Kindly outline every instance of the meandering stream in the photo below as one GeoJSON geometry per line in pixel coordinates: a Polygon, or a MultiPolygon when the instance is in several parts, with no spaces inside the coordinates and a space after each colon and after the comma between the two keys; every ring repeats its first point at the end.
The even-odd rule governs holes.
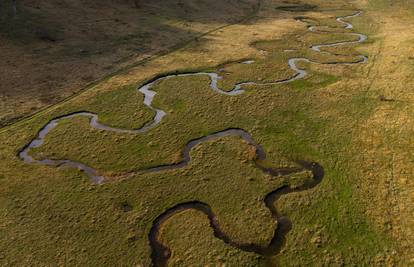
{"type": "Polygon", "coordinates": [[[191,160],[190,153],[191,149],[201,143],[227,136],[238,136],[250,145],[255,147],[256,156],[254,161],[257,167],[263,171],[275,177],[298,173],[307,170],[312,173],[312,179],[307,180],[301,185],[297,187],[292,187],[288,185],[283,186],[265,196],[264,201],[266,206],[271,212],[273,219],[277,221],[277,227],[269,245],[264,247],[259,245],[248,243],[241,243],[234,241],[221,229],[213,210],[208,204],[198,201],[193,201],[179,204],[168,209],[155,219],[149,234],[149,239],[152,250],[152,261],[154,266],[166,266],[171,253],[169,249],[160,240],[160,230],[164,222],[176,214],[189,209],[194,209],[203,213],[207,216],[214,231],[214,235],[229,245],[247,252],[254,252],[261,255],[268,260],[273,256],[279,253],[285,241],[285,237],[291,228],[292,223],[289,219],[278,212],[275,205],[278,199],[283,195],[291,193],[304,191],[312,188],[318,185],[322,181],[324,174],[324,168],[317,163],[300,160],[296,162],[299,167],[283,168],[272,168],[266,167],[260,164],[266,159],[266,154],[263,148],[255,142],[252,136],[247,132],[241,129],[227,129],[192,141],[187,144],[182,154],[183,160],[179,163],[172,165],[162,166],[150,169],[147,171],[155,172],[181,168],[185,167],[191,160]]]}
{"type": "MultiPolygon", "coordinates": [[[[163,244],[160,240],[161,228],[163,223],[178,213],[186,210],[193,209],[202,212],[207,216],[215,236],[227,244],[244,251],[256,253],[264,257],[267,261],[271,262],[271,257],[279,254],[285,242],[285,236],[292,229],[292,224],[289,218],[279,213],[276,207],[276,203],[281,196],[295,192],[301,192],[315,187],[322,181],[324,174],[323,167],[318,164],[313,162],[299,161],[296,163],[302,168],[293,168],[280,170],[276,169],[272,170],[261,166],[259,162],[266,158],[266,154],[261,146],[255,143],[251,135],[242,129],[231,129],[212,134],[190,142],[186,146],[182,155],[182,161],[176,165],[163,166],[151,169],[148,171],[162,171],[168,169],[180,168],[186,166],[191,159],[189,152],[194,147],[200,143],[216,138],[229,135],[238,136],[256,148],[256,166],[266,172],[274,176],[286,175],[306,170],[312,171],[313,179],[307,181],[299,187],[284,186],[268,194],[264,199],[266,205],[273,217],[277,222],[277,226],[272,239],[268,246],[264,247],[259,245],[248,243],[240,243],[233,240],[221,229],[213,210],[207,203],[196,201],[182,203],[168,209],[154,220],[153,225],[149,234],[149,239],[152,250],[152,261],[154,266],[166,266],[171,253],[168,247],[163,244]]],[[[296,62],[301,61],[312,62],[305,58],[293,58],[289,60],[289,65],[297,74],[286,82],[305,77],[307,72],[297,67],[296,62]]],[[[347,44],[352,43],[364,42],[367,36],[360,34],[353,34],[359,37],[357,41],[343,42],[311,46],[311,49],[321,53],[321,48],[347,44]]],[[[353,25],[342,20],[360,15],[361,11],[353,15],[337,18],[338,21],[344,24],[346,29],[351,29],[353,25]]],[[[358,63],[364,63],[368,59],[364,56],[360,56],[358,63]]],[[[310,30],[316,30],[311,27],[310,30]]]]}
{"type": "MultiPolygon", "coordinates": [[[[169,250],[159,239],[161,225],[176,213],[189,209],[194,209],[206,214],[214,231],[215,236],[230,245],[245,251],[254,252],[268,258],[279,253],[284,243],[286,233],[292,228],[290,220],[279,213],[274,205],[281,196],[294,192],[298,192],[310,189],[318,185],[324,176],[324,169],[317,163],[302,161],[297,162],[298,167],[273,169],[265,167],[259,164],[267,157],[262,147],[255,142],[250,134],[242,129],[227,129],[222,131],[210,134],[188,142],[181,153],[182,160],[176,164],[155,167],[145,170],[145,172],[158,172],[186,167],[191,160],[190,153],[191,149],[201,143],[226,136],[237,136],[256,148],[256,166],[265,172],[273,176],[287,175],[307,170],[312,172],[314,178],[295,188],[284,186],[268,194],[264,200],[272,215],[278,224],[272,240],[268,246],[264,247],[253,244],[243,244],[234,241],[222,231],[212,208],[206,203],[195,201],[179,204],[167,210],[156,218],[149,234],[149,238],[152,251],[152,258],[154,266],[165,266],[170,254],[169,250]]],[[[367,57],[360,55],[360,60],[353,62],[340,62],[320,63],[312,61],[306,58],[292,58],[288,59],[288,66],[296,73],[291,77],[287,79],[264,83],[246,82],[236,84],[232,90],[226,91],[218,87],[218,81],[223,78],[218,74],[213,72],[202,72],[167,75],[150,81],[137,89],[144,95],[144,104],[155,112],[154,118],[142,127],[135,129],[126,129],[110,127],[99,122],[97,114],[83,111],[69,114],[52,119],[38,132],[36,137],[19,151],[19,156],[24,162],[32,164],[40,164],[52,166],[67,166],[78,169],[90,177],[93,183],[100,184],[106,180],[96,169],[84,164],[66,159],[60,160],[48,159],[38,160],[30,155],[30,150],[42,146],[47,135],[58,125],[61,120],[70,119],[76,117],[88,117],[90,121],[90,126],[99,130],[130,134],[138,134],[147,132],[158,125],[166,115],[166,112],[153,106],[152,102],[157,93],[151,89],[161,81],[173,78],[192,76],[208,76],[210,80],[210,89],[220,94],[231,96],[236,96],[244,92],[243,87],[247,85],[274,85],[292,82],[305,77],[309,72],[297,66],[299,62],[305,62],[317,64],[355,64],[367,62],[367,57]]],[[[309,48],[320,53],[328,53],[323,48],[362,43],[368,38],[362,34],[349,32],[344,34],[357,36],[358,40],[313,45],[309,48]]],[[[349,16],[338,17],[337,21],[343,24],[345,29],[352,29],[354,25],[343,20],[361,15],[362,11],[349,16]]],[[[254,64],[254,60],[246,60],[239,64],[254,64]]],[[[316,26],[311,26],[308,31],[317,31],[316,26]]]]}
{"type": "MultiPolygon", "coordinates": [[[[64,160],[54,160],[50,159],[38,160],[34,158],[30,155],[30,149],[39,147],[43,144],[47,134],[51,131],[58,125],[59,121],[81,116],[90,118],[90,126],[93,128],[111,132],[135,134],[144,133],[157,126],[166,114],[166,112],[151,105],[157,92],[151,90],[153,86],[163,80],[180,77],[195,76],[208,76],[210,79],[210,86],[211,90],[224,95],[235,96],[244,93],[243,86],[250,85],[274,85],[292,82],[303,78],[308,74],[306,70],[297,66],[297,62],[306,62],[318,64],[323,64],[304,58],[292,58],[288,60],[288,66],[296,73],[290,78],[272,82],[261,83],[253,82],[245,82],[236,84],[232,90],[226,91],[218,87],[218,81],[223,78],[214,72],[206,72],[190,73],[167,75],[156,79],[145,84],[137,89],[144,95],[144,104],[156,113],[153,119],[140,128],[136,129],[125,129],[112,127],[99,123],[98,115],[90,112],[77,112],[55,118],[50,121],[38,132],[37,136],[22,149],[19,154],[20,158],[27,163],[34,163],[53,166],[67,166],[79,169],[89,176],[94,183],[102,183],[104,179],[97,170],[84,164],[66,159],[64,160]]],[[[312,45],[310,49],[322,53],[328,53],[321,50],[325,47],[332,47],[364,42],[367,38],[365,35],[357,33],[343,33],[350,35],[355,35],[360,38],[355,41],[348,41],[325,44],[312,45]]],[[[354,25],[343,20],[358,16],[363,12],[358,12],[352,15],[337,18],[337,21],[343,24],[345,29],[352,29],[354,25]]],[[[338,62],[323,63],[326,64],[355,64],[367,62],[367,57],[360,55],[360,61],[344,63],[338,62]]],[[[240,63],[243,64],[253,64],[254,60],[248,60],[240,63]]],[[[315,27],[309,27],[309,31],[316,31],[315,27]]]]}

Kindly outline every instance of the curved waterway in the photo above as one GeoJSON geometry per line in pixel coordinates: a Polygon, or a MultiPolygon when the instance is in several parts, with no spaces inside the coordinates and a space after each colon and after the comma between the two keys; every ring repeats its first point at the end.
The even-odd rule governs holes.
{"type": "Polygon", "coordinates": [[[227,244],[247,252],[253,252],[262,256],[270,262],[272,257],[278,254],[285,242],[285,236],[290,231],[292,224],[288,217],[281,215],[276,208],[276,202],[282,196],[294,192],[301,192],[312,188],[316,186],[322,181],[324,174],[323,167],[316,163],[300,160],[296,162],[299,167],[285,168],[272,168],[266,167],[261,164],[266,158],[266,154],[263,148],[255,142],[253,138],[249,133],[242,129],[227,129],[201,138],[190,141],[186,146],[182,154],[182,161],[177,164],[157,167],[147,170],[150,172],[155,172],[181,168],[185,167],[191,161],[190,154],[191,149],[201,143],[226,136],[238,136],[250,145],[254,146],[256,150],[255,165],[264,172],[276,177],[297,173],[307,170],[312,173],[312,179],[307,180],[300,186],[294,188],[288,185],[283,186],[265,196],[264,201],[266,206],[271,212],[273,219],[277,221],[277,227],[271,240],[268,246],[264,246],[248,243],[240,243],[233,240],[221,229],[217,219],[212,209],[208,204],[198,201],[194,201],[182,203],[168,209],[155,219],[149,234],[149,240],[152,251],[152,261],[154,266],[166,266],[171,253],[168,247],[163,244],[160,240],[160,233],[163,223],[178,213],[186,210],[193,209],[202,212],[208,217],[215,236],[223,241],[227,244]]]}
{"type": "MultiPolygon", "coordinates": [[[[324,169],[316,162],[297,161],[298,167],[290,168],[268,168],[261,164],[266,158],[265,152],[261,146],[257,144],[249,133],[242,129],[227,129],[188,142],[183,149],[180,163],[149,168],[143,172],[158,172],[182,168],[191,163],[190,150],[201,143],[226,136],[237,136],[256,148],[256,157],[254,161],[257,168],[275,177],[301,172],[307,170],[311,172],[313,177],[298,187],[284,186],[268,194],[264,199],[265,204],[272,214],[273,219],[277,221],[277,226],[270,244],[265,247],[259,245],[247,243],[239,243],[233,240],[221,229],[213,209],[206,203],[198,201],[193,201],[179,204],[165,211],[155,219],[149,234],[149,239],[152,250],[152,258],[154,266],[166,266],[171,251],[160,240],[160,230],[164,222],[179,212],[190,209],[194,209],[204,213],[208,217],[215,236],[230,245],[242,250],[259,254],[268,259],[279,253],[285,241],[286,234],[290,231],[292,224],[289,219],[278,212],[275,204],[281,196],[295,192],[299,192],[313,188],[321,182],[324,175],[324,169]]],[[[168,75],[154,79],[139,87],[138,91],[144,95],[144,104],[155,112],[154,118],[138,129],[124,129],[112,127],[99,123],[97,114],[83,111],[65,115],[52,119],[38,132],[36,137],[32,140],[19,152],[19,156],[24,162],[55,166],[66,166],[78,169],[88,175],[94,183],[100,184],[105,180],[97,170],[82,163],[69,160],[55,160],[49,159],[37,160],[30,155],[30,149],[42,146],[48,133],[56,127],[61,120],[69,119],[80,116],[89,118],[90,126],[96,129],[113,132],[131,134],[145,133],[158,125],[167,113],[151,105],[157,93],[151,89],[161,81],[173,78],[192,76],[208,76],[210,80],[210,88],[217,93],[232,96],[236,96],[244,92],[243,87],[247,85],[273,85],[287,83],[304,78],[308,74],[306,70],[297,66],[298,62],[305,62],[317,64],[355,64],[367,62],[367,57],[361,55],[359,60],[354,62],[340,62],[320,63],[312,61],[306,58],[292,58],[288,60],[288,65],[295,73],[291,78],[266,83],[246,82],[236,84],[232,90],[226,91],[218,87],[218,81],[223,78],[214,72],[200,72],[168,75]]],[[[322,48],[346,45],[364,42],[368,38],[362,34],[349,32],[344,34],[357,36],[359,40],[313,45],[309,48],[317,52],[328,53],[322,48]]],[[[338,17],[337,21],[343,24],[345,29],[352,29],[353,25],[345,20],[363,14],[358,12],[350,16],[338,17]]],[[[239,64],[254,64],[254,60],[245,60],[239,64]]],[[[317,32],[316,27],[312,26],[307,29],[317,32]]]]}
{"type": "MultiPolygon", "coordinates": [[[[135,134],[146,132],[158,125],[166,114],[166,112],[151,106],[156,94],[151,88],[158,83],[163,80],[180,77],[195,76],[208,76],[210,79],[210,86],[211,90],[224,95],[235,96],[243,93],[244,91],[242,87],[246,85],[273,85],[287,83],[304,78],[307,74],[307,70],[297,67],[297,62],[307,62],[321,64],[310,60],[306,58],[292,58],[288,60],[289,67],[296,73],[290,78],[272,82],[261,83],[251,82],[245,82],[236,84],[232,90],[226,91],[218,87],[218,81],[223,78],[214,72],[206,72],[190,73],[167,75],[148,82],[137,89],[144,95],[144,104],[156,112],[153,119],[140,128],[136,129],[124,129],[111,127],[98,122],[98,115],[90,112],[77,112],[55,118],[47,123],[38,133],[37,136],[20,151],[19,156],[22,160],[28,163],[35,163],[53,166],[67,166],[79,169],[89,176],[94,183],[103,183],[104,177],[100,175],[97,170],[82,163],[69,160],[55,160],[49,159],[37,160],[30,155],[30,149],[39,147],[43,144],[47,134],[57,126],[60,120],[69,119],[75,117],[88,117],[90,120],[90,126],[96,129],[120,133],[135,134]]],[[[310,49],[322,53],[329,53],[321,51],[324,47],[329,47],[346,45],[364,42],[367,38],[365,35],[357,33],[343,33],[346,34],[358,36],[358,40],[354,41],[336,42],[336,43],[312,45],[310,49]]],[[[337,18],[336,20],[344,25],[345,30],[354,28],[351,23],[344,21],[346,19],[358,16],[363,12],[358,12],[352,15],[337,18]]],[[[352,64],[363,63],[367,61],[367,57],[361,55],[359,60],[355,62],[332,62],[323,64],[352,64]]],[[[240,63],[243,64],[253,64],[254,60],[247,60],[240,63]]],[[[307,28],[311,31],[316,31],[314,26],[307,28]]]]}
{"type": "MultiPolygon", "coordinates": [[[[218,87],[218,81],[223,78],[216,73],[210,72],[187,73],[167,75],[150,81],[138,88],[138,91],[144,95],[144,104],[156,113],[153,119],[140,128],[134,129],[125,129],[112,127],[99,123],[98,119],[98,115],[90,112],[77,112],[55,118],[50,121],[38,132],[37,136],[20,151],[19,156],[26,163],[34,163],[53,166],[67,166],[79,169],[89,176],[94,183],[102,183],[104,179],[97,170],[82,163],[69,160],[53,160],[51,159],[37,160],[30,155],[30,149],[39,147],[43,144],[47,134],[57,126],[60,120],[68,119],[81,116],[90,118],[90,127],[101,130],[120,133],[135,134],[144,133],[157,126],[166,114],[166,112],[157,108],[152,106],[152,103],[156,93],[152,88],[161,81],[173,78],[192,76],[208,76],[210,79],[210,86],[211,90],[224,95],[235,96],[244,93],[243,86],[250,85],[274,85],[292,82],[303,78],[308,74],[306,70],[297,66],[297,62],[305,62],[317,64],[322,64],[305,58],[292,58],[288,60],[288,65],[295,73],[292,77],[282,80],[264,83],[248,82],[238,83],[231,91],[226,91],[218,87]]],[[[343,33],[346,34],[358,36],[358,40],[354,41],[348,41],[325,44],[320,44],[311,46],[312,50],[322,53],[328,53],[321,50],[325,47],[330,47],[346,45],[364,42],[367,38],[365,35],[357,33],[343,33]]],[[[345,29],[352,29],[354,25],[343,20],[361,15],[363,13],[359,11],[352,15],[337,18],[337,21],[343,24],[345,29]]],[[[367,62],[367,57],[361,55],[360,60],[353,62],[332,62],[323,64],[355,64],[367,62]]],[[[255,60],[245,60],[239,64],[253,64],[255,60]]],[[[309,27],[309,31],[316,31],[315,27],[309,27]]]]}
{"type": "Polygon", "coordinates": [[[181,161],[175,164],[158,166],[144,170],[144,172],[157,172],[176,169],[182,168],[186,166],[191,162],[191,158],[190,153],[193,148],[202,143],[225,137],[232,136],[238,137],[242,139],[250,145],[255,147],[256,151],[256,158],[255,163],[257,167],[261,169],[261,170],[274,176],[286,175],[299,170],[299,168],[277,168],[279,169],[268,168],[260,164],[266,159],[266,155],[264,149],[260,145],[256,143],[251,135],[246,131],[242,129],[236,128],[231,128],[225,130],[213,133],[206,136],[189,141],[185,146],[182,152],[181,157],[181,161]]]}
{"type": "MultiPolygon", "coordinates": [[[[213,230],[215,237],[220,239],[227,244],[231,246],[247,252],[254,252],[264,257],[267,262],[272,262],[271,258],[280,253],[286,239],[286,234],[292,229],[292,223],[288,217],[282,215],[276,208],[276,203],[281,196],[296,192],[300,192],[314,188],[321,182],[324,176],[324,168],[315,162],[300,161],[296,161],[300,168],[292,168],[276,169],[266,168],[259,163],[265,159],[266,155],[262,147],[255,142],[249,133],[241,129],[229,129],[216,133],[191,141],[186,146],[182,153],[182,161],[177,164],[157,167],[147,170],[150,172],[155,172],[185,167],[190,161],[190,150],[197,145],[208,140],[230,135],[234,136],[238,136],[256,148],[256,158],[255,162],[257,167],[274,176],[287,175],[307,170],[312,172],[312,180],[308,180],[299,187],[283,186],[268,194],[264,199],[266,206],[270,211],[273,218],[278,222],[272,239],[268,246],[264,247],[256,244],[246,243],[241,243],[233,240],[221,229],[216,216],[212,208],[206,203],[198,201],[194,201],[178,204],[168,209],[155,219],[149,234],[149,239],[152,250],[151,258],[154,266],[166,266],[171,253],[168,247],[161,242],[160,237],[162,225],[169,219],[178,213],[191,209],[199,211],[206,215],[213,230]]],[[[306,58],[293,58],[288,61],[290,68],[295,70],[296,74],[288,80],[275,82],[277,83],[288,82],[306,77],[307,71],[297,67],[296,63],[300,61],[313,62],[306,58]]],[[[349,33],[358,37],[357,41],[340,42],[328,44],[314,45],[310,48],[315,51],[325,53],[320,50],[323,48],[363,42],[367,39],[366,35],[354,33],[349,33]]],[[[353,25],[342,20],[344,19],[359,16],[361,11],[353,15],[337,18],[337,21],[343,23],[346,29],[351,29],[353,25]]],[[[366,57],[361,55],[359,61],[345,64],[363,63],[367,61],[366,57]]],[[[316,29],[314,27],[310,27],[311,32],[316,29]]],[[[248,64],[253,64],[250,60],[248,64]]],[[[253,83],[243,83],[246,84],[255,84],[253,83]]]]}

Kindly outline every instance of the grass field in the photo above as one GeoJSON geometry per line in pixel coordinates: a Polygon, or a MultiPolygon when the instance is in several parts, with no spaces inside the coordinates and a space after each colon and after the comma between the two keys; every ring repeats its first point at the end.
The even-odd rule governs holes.
{"type": "Polygon", "coordinates": [[[205,214],[191,209],[174,214],[161,227],[158,238],[170,251],[168,266],[410,266],[414,264],[413,159],[413,135],[411,79],[414,47],[413,7],[408,1],[290,1],[264,0],[256,16],[246,22],[217,30],[180,49],[114,75],[72,98],[0,130],[0,265],[9,266],[152,266],[149,232],[159,214],[181,203],[199,201],[211,207],[222,230],[235,242],[267,246],[278,224],[264,201],[267,194],[285,186],[299,186],[310,178],[308,172],[273,177],[256,167],[254,147],[237,137],[225,137],[199,144],[190,151],[191,162],[183,168],[145,174],[144,169],[180,162],[182,150],[189,141],[230,128],[245,129],[268,155],[264,165],[276,168],[297,166],[296,160],[315,162],[324,167],[324,178],[320,184],[309,190],[284,195],[273,204],[278,212],[290,219],[292,227],[279,254],[269,257],[241,250],[216,237],[205,214]],[[289,83],[268,85],[246,85],[246,93],[235,96],[224,95],[211,90],[209,76],[178,77],[161,81],[152,88],[157,93],[151,106],[165,110],[166,115],[159,125],[147,132],[138,134],[116,133],[91,128],[87,117],[79,117],[63,120],[47,136],[44,144],[29,153],[37,159],[69,159],[95,168],[108,179],[101,185],[92,184],[87,176],[73,168],[24,163],[18,156],[19,151],[34,138],[42,127],[53,118],[78,111],[98,113],[100,122],[112,127],[137,129],[153,118],[154,112],[143,104],[143,96],[135,89],[150,80],[171,73],[215,72],[222,76],[218,86],[229,91],[238,83],[249,81],[264,83],[289,78],[295,73],[287,64],[289,58],[304,57],[316,63],[299,62],[297,66],[309,72],[305,78],[289,83]],[[324,54],[311,50],[311,45],[356,40],[346,32],[365,33],[369,38],[365,43],[323,48],[324,54]],[[354,14],[357,9],[363,11],[363,15],[350,19],[355,29],[344,29],[335,17],[354,14]],[[317,64],[333,62],[355,62],[361,54],[369,57],[366,64],[317,64]],[[317,32],[309,32],[308,26],[317,26],[317,32]]]}
{"type": "Polygon", "coordinates": [[[151,58],[179,48],[203,35],[204,33],[241,20],[255,12],[257,0],[238,1],[234,0],[218,1],[167,1],[141,1],[138,7],[131,1],[126,0],[82,1],[78,0],[56,1],[22,0],[17,2],[17,17],[12,16],[11,1],[5,1],[0,8],[0,47],[3,57],[0,78],[2,82],[0,86],[0,127],[34,113],[38,110],[56,103],[78,92],[92,83],[151,58]],[[216,10],[213,14],[212,9],[216,10]]]}

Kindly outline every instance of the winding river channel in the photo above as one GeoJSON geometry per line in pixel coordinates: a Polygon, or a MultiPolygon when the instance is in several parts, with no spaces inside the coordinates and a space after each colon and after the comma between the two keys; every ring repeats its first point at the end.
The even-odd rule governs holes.
{"type": "MultiPolygon", "coordinates": [[[[226,136],[237,136],[256,148],[256,166],[265,172],[273,176],[287,175],[307,170],[313,173],[313,178],[298,188],[287,186],[282,187],[268,194],[264,200],[273,217],[278,223],[273,239],[267,247],[263,247],[253,244],[244,244],[235,242],[222,231],[211,207],[206,203],[196,201],[179,204],[167,210],[156,218],[149,234],[149,238],[152,251],[152,258],[154,266],[166,266],[170,253],[169,249],[160,242],[159,235],[163,223],[176,213],[189,209],[194,209],[206,214],[214,231],[214,235],[226,243],[242,250],[257,253],[265,257],[269,257],[278,254],[284,243],[286,233],[291,229],[291,221],[276,210],[275,203],[282,195],[311,189],[320,183],[324,175],[323,168],[315,162],[297,161],[297,168],[289,168],[271,169],[260,165],[260,161],[267,157],[262,147],[255,142],[250,134],[242,129],[226,129],[188,142],[182,151],[182,160],[177,164],[154,167],[144,171],[147,172],[157,172],[185,167],[191,161],[190,150],[201,143],[226,136]]],[[[66,159],[59,160],[51,159],[38,160],[30,155],[31,149],[41,147],[44,143],[46,136],[58,125],[60,121],[77,117],[89,117],[90,126],[100,130],[121,133],[136,134],[145,133],[158,125],[166,115],[166,112],[153,106],[152,102],[157,93],[151,89],[162,80],[191,76],[208,76],[210,80],[210,87],[214,92],[230,96],[236,96],[244,93],[243,87],[247,85],[274,85],[287,83],[304,78],[308,73],[305,69],[301,69],[297,64],[303,62],[318,64],[355,64],[364,63],[368,60],[366,56],[360,55],[358,60],[354,62],[341,62],[319,63],[306,58],[292,58],[288,59],[288,66],[296,73],[291,77],[287,79],[263,83],[251,82],[237,83],[232,90],[226,91],[218,87],[218,81],[223,78],[219,74],[212,72],[200,72],[168,75],[151,80],[139,87],[138,91],[144,95],[144,104],[155,112],[155,116],[141,128],[135,129],[124,129],[111,127],[100,123],[97,114],[83,111],[64,115],[53,119],[41,128],[34,139],[21,149],[19,156],[24,162],[32,164],[40,164],[52,166],[66,166],[78,169],[90,177],[93,183],[99,184],[105,182],[105,177],[99,174],[98,170],[84,164],[66,159]]],[[[365,35],[351,32],[347,32],[342,34],[357,36],[359,40],[313,45],[309,49],[322,53],[330,53],[322,50],[326,48],[361,43],[368,39],[365,35]]],[[[363,12],[357,12],[349,16],[338,17],[337,21],[343,24],[345,29],[352,29],[353,25],[345,20],[353,17],[360,16],[363,12]]],[[[239,64],[254,64],[254,60],[247,60],[239,64]]],[[[317,32],[316,26],[310,26],[309,31],[317,32]]]]}
{"type": "Polygon", "coordinates": [[[168,169],[176,169],[185,167],[191,160],[189,152],[194,147],[201,143],[226,136],[237,136],[256,148],[255,165],[264,172],[275,177],[284,176],[309,170],[312,174],[312,179],[306,180],[302,185],[293,188],[289,185],[283,186],[265,196],[264,201],[267,207],[271,212],[273,218],[277,223],[277,227],[269,245],[264,247],[259,245],[248,243],[239,243],[233,240],[221,229],[217,219],[211,207],[206,203],[198,201],[193,201],[179,204],[168,209],[155,219],[149,234],[149,239],[152,250],[152,261],[154,266],[166,266],[171,253],[169,249],[160,240],[160,234],[163,223],[178,213],[189,209],[193,209],[202,212],[208,217],[215,236],[227,244],[244,251],[257,253],[270,261],[271,257],[279,253],[285,242],[285,236],[290,230],[292,224],[288,217],[284,216],[277,211],[275,202],[283,195],[295,192],[301,192],[315,187],[322,181],[324,174],[324,168],[317,163],[300,160],[296,162],[299,167],[283,168],[269,168],[260,164],[266,159],[266,154],[263,148],[255,142],[252,136],[247,132],[241,129],[228,129],[192,141],[187,144],[182,155],[183,160],[177,164],[158,167],[147,170],[153,172],[162,171],[168,169]]]}

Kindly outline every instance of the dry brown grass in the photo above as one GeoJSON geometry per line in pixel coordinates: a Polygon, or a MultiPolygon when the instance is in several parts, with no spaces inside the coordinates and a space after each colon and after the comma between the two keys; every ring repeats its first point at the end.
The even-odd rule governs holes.
{"type": "Polygon", "coordinates": [[[77,0],[63,1],[48,1],[28,0],[19,2],[18,17],[11,19],[7,0],[0,9],[0,49],[2,56],[0,68],[0,126],[4,126],[21,117],[32,113],[41,108],[58,102],[77,92],[88,84],[152,56],[171,50],[208,31],[239,20],[252,13],[257,4],[257,0],[201,1],[143,1],[140,8],[136,9],[131,1],[81,1],[77,0]]]}
{"type": "Polygon", "coordinates": [[[161,233],[161,241],[170,248],[172,253],[167,266],[215,266],[219,267],[232,266],[256,266],[260,264],[259,256],[252,253],[244,252],[227,245],[222,241],[215,237],[212,229],[209,224],[209,220],[205,214],[194,210],[188,210],[176,215],[165,223],[161,233]],[[196,255],[204,255],[202,258],[196,255]]]}
{"type": "MultiPolygon", "coordinates": [[[[399,241],[399,254],[403,265],[409,265],[414,264],[414,260],[412,256],[414,252],[413,242],[414,236],[414,184],[412,178],[414,174],[412,153],[413,149],[413,100],[414,96],[411,90],[414,84],[411,78],[413,69],[413,64],[410,59],[414,51],[413,40],[414,33],[412,16],[407,1],[398,1],[393,3],[384,1],[373,2],[359,1],[360,7],[368,9],[367,15],[378,18],[380,27],[374,38],[378,38],[375,58],[367,75],[367,97],[381,99],[382,103],[368,119],[362,120],[355,132],[355,139],[358,144],[360,155],[359,161],[365,163],[357,166],[358,173],[363,179],[359,190],[362,201],[366,203],[367,207],[366,211],[381,231],[391,232],[394,238],[399,241]]],[[[380,256],[377,263],[382,265],[389,263],[389,259],[380,256]]]]}

